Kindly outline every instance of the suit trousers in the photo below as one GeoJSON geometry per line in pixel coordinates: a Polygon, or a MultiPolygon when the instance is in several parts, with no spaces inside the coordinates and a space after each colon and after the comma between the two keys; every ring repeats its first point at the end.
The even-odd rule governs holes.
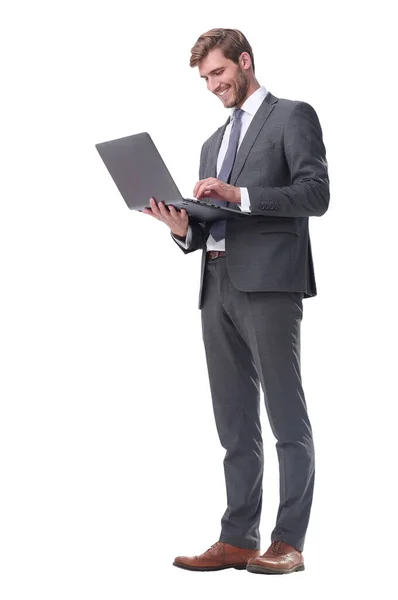
{"type": "Polygon", "coordinates": [[[201,322],[215,422],[221,445],[226,451],[223,461],[227,496],[227,508],[222,518],[220,540],[242,548],[260,549],[260,524],[263,490],[263,445],[260,418],[260,392],[262,387],[268,419],[275,439],[279,468],[279,486],[280,502],[271,540],[281,540],[302,552],[312,504],[315,473],[315,459],[312,431],[301,381],[300,362],[300,326],[303,314],[302,310],[303,292],[243,292],[234,287],[228,275],[225,255],[214,259],[206,258],[201,322]]]}

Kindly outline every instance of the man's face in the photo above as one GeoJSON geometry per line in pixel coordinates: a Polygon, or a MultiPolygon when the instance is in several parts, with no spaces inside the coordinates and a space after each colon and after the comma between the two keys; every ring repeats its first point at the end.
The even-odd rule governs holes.
{"type": "Polygon", "coordinates": [[[200,76],[204,78],[207,84],[209,90],[220,98],[226,108],[238,107],[242,105],[247,93],[250,83],[248,71],[241,68],[239,64],[234,63],[232,60],[225,58],[221,49],[217,48],[208,53],[208,55],[199,62],[199,70],[200,76]]]}

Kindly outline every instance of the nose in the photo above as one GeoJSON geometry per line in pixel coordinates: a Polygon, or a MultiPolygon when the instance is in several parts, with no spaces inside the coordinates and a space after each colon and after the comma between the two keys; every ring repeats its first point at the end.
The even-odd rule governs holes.
{"type": "Polygon", "coordinates": [[[208,85],[208,89],[213,93],[217,90],[219,86],[217,82],[210,82],[209,80],[208,85]]]}

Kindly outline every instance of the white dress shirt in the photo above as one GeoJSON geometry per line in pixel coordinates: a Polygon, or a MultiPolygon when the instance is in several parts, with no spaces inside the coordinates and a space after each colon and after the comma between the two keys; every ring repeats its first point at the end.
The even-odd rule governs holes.
{"type": "MultiPolygon", "coordinates": [[[[238,146],[238,150],[254,116],[268,93],[264,86],[261,86],[247,98],[241,108],[243,112],[241,119],[242,123],[238,146]]],[[[228,147],[232,123],[232,118],[226,127],[218,155],[217,162],[217,174],[219,173],[228,147]]],[[[241,194],[241,202],[237,206],[244,212],[251,212],[250,200],[247,188],[240,188],[241,194]]],[[[207,240],[207,250],[225,250],[225,237],[217,242],[210,233],[207,240]]],[[[186,249],[190,246],[192,235],[191,226],[188,225],[188,230],[185,242],[176,239],[176,242],[186,249]]],[[[231,118],[235,109],[235,108],[231,108],[231,118]]]]}

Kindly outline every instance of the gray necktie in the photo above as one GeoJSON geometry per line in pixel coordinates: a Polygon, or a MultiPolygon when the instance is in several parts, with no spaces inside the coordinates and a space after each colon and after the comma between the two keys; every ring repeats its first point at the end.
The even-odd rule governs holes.
{"type": "MultiPolygon", "coordinates": [[[[217,178],[222,181],[228,183],[234,164],[238,146],[241,129],[241,118],[244,111],[236,107],[233,114],[233,118],[228,147],[220,171],[217,178]]],[[[215,240],[218,241],[225,238],[226,220],[220,220],[213,223],[209,231],[215,240]]],[[[213,203],[228,207],[228,202],[221,200],[212,199],[213,203]]]]}

